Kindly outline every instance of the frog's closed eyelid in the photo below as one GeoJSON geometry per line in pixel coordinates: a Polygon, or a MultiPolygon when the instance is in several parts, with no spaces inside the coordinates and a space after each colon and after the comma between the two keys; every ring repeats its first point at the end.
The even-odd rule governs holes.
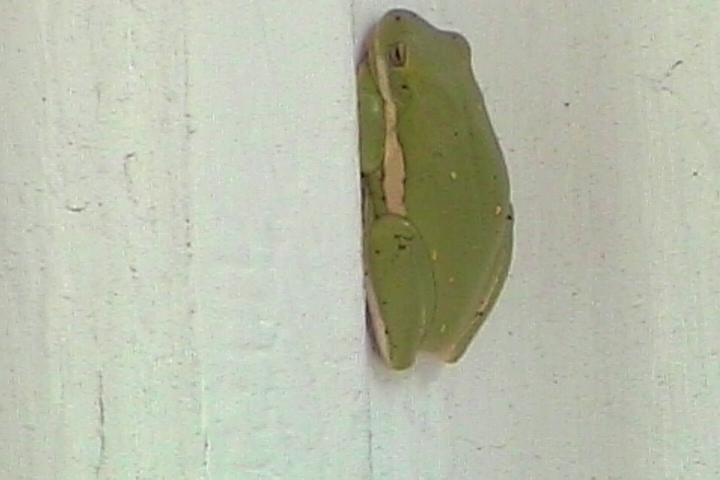
{"type": "Polygon", "coordinates": [[[397,68],[405,66],[407,59],[407,49],[405,44],[400,42],[390,45],[388,52],[388,61],[391,67],[397,68]]]}

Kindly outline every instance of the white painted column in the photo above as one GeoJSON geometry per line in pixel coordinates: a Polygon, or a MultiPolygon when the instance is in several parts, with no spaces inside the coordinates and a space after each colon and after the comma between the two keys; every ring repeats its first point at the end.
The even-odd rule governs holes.
{"type": "Polygon", "coordinates": [[[260,3],[238,2],[55,2],[4,5],[0,14],[2,38],[1,130],[2,240],[0,365],[0,478],[299,478],[308,471],[327,479],[344,470],[366,478],[368,469],[365,335],[361,286],[359,203],[350,13],[341,2],[313,2],[333,20],[300,21],[309,6],[296,2],[260,3]]]}
{"type": "MultiPolygon", "coordinates": [[[[720,474],[720,364],[718,360],[720,329],[720,100],[717,80],[720,76],[720,5],[716,2],[522,2],[433,2],[420,0],[406,3],[438,26],[462,32],[472,44],[474,67],[509,165],[516,220],[516,250],[509,280],[490,319],[464,359],[455,367],[437,370],[424,364],[402,380],[382,377],[370,384],[375,478],[410,479],[602,479],[717,478],[720,474]]],[[[357,17],[366,25],[397,3],[367,0],[356,7],[357,17]]]]}

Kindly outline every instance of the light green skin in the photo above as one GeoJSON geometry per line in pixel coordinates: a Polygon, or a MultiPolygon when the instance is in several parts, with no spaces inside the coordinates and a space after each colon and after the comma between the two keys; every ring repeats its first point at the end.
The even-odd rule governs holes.
{"type": "Polygon", "coordinates": [[[513,218],[508,177],[504,159],[472,71],[469,44],[460,34],[438,30],[410,11],[396,10],[386,13],[370,35],[357,74],[363,202],[365,276],[370,318],[377,346],[387,365],[396,370],[411,367],[419,351],[431,352],[447,362],[457,362],[489,314],[506,280],[511,260],[513,237],[513,218]],[[401,210],[389,200],[396,188],[400,188],[401,210]],[[404,166],[404,178],[393,173],[389,165],[404,166]],[[392,150],[392,138],[397,138],[397,150],[392,150]]]}

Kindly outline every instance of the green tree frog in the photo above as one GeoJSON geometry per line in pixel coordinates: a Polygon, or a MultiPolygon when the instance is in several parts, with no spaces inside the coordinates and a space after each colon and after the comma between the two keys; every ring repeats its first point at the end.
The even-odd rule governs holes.
{"type": "Polygon", "coordinates": [[[405,10],[391,10],[377,23],[367,39],[357,73],[363,208],[365,286],[371,327],[378,350],[389,367],[400,370],[412,366],[419,351],[430,352],[446,362],[455,362],[462,356],[498,298],[510,269],[513,241],[513,217],[507,168],[472,69],[469,43],[459,34],[437,29],[417,15],[405,10]]]}

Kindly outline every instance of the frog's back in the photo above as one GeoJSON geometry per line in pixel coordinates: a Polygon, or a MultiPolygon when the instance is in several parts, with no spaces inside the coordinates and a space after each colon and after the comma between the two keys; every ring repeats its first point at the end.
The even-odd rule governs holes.
{"type": "Polygon", "coordinates": [[[457,33],[439,31],[414,15],[403,19],[408,22],[422,22],[407,31],[418,32],[399,37],[406,47],[407,64],[404,70],[391,73],[391,83],[398,108],[398,137],[404,153],[406,168],[405,191],[408,216],[421,234],[433,259],[437,297],[436,316],[426,332],[425,350],[445,350],[467,335],[468,324],[481,323],[493,305],[509,267],[512,245],[512,212],[507,171],[502,153],[488,117],[483,98],[472,71],[470,49],[465,39],[457,33]]]}

